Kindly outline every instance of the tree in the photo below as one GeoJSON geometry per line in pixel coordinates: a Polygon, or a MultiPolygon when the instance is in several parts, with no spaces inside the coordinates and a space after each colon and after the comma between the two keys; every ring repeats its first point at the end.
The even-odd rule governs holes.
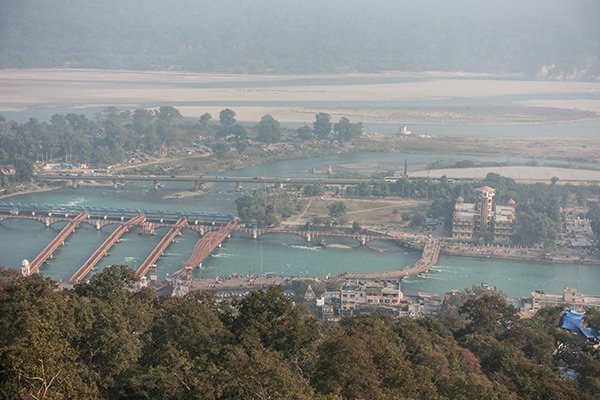
{"type": "Polygon", "coordinates": [[[5,186],[5,176],[3,171],[2,170],[2,169],[7,158],[6,152],[2,149],[0,147],[0,186],[5,186]]]}
{"type": "Polygon", "coordinates": [[[347,399],[376,399],[381,398],[380,380],[374,363],[366,343],[355,336],[340,335],[329,339],[319,346],[318,352],[319,356],[316,371],[312,378],[312,383],[319,393],[336,396],[347,399]]]}
{"type": "Polygon", "coordinates": [[[363,123],[351,123],[348,118],[342,117],[338,122],[334,124],[334,132],[338,140],[342,142],[349,141],[361,135],[363,131],[363,123]]]}
{"type": "Polygon", "coordinates": [[[239,345],[225,353],[224,365],[214,379],[223,386],[223,394],[217,398],[228,399],[285,399],[308,400],[315,399],[314,391],[300,369],[287,361],[281,353],[266,349],[256,349],[252,348],[245,350],[239,345]]]}
{"type": "Polygon", "coordinates": [[[318,185],[314,184],[304,185],[303,191],[304,195],[309,196],[317,196],[321,194],[321,189],[318,185]]]}
{"type": "Polygon", "coordinates": [[[257,132],[258,130],[257,140],[267,143],[275,143],[281,141],[281,130],[279,122],[270,115],[264,115],[261,119],[259,124],[256,126],[257,132]]]}
{"type": "Polygon", "coordinates": [[[233,324],[232,330],[242,342],[251,345],[257,340],[263,346],[280,352],[290,358],[297,355],[304,347],[318,336],[316,320],[311,317],[304,317],[285,295],[281,287],[270,287],[265,291],[261,290],[253,292],[242,300],[238,308],[239,314],[233,324]]]}
{"type": "Polygon", "coordinates": [[[203,114],[202,114],[199,121],[202,127],[205,129],[207,128],[209,124],[211,119],[212,119],[212,115],[209,113],[205,113],[203,114]]]}
{"type": "Polygon", "coordinates": [[[132,126],[134,130],[139,136],[143,137],[143,143],[145,152],[152,153],[158,149],[160,145],[156,130],[154,123],[154,113],[148,110],[140,109],[136,109],[133,113],[133,117],[132,126]]]}
{"type": "Polygon", "coordinates": [[[218,142],[211,145],[211,148],[214,154],[217,158],[221,158],[229,152],[230,148],[228,145],[222,142],[218,142]]]}
{"type": "Polygon", "coordinates": [[[497,294],[485,294],[485,295],[467,300],[461,308],[460,313],[469,321],[464,331],[466,333],[475,333],[496,336],[508,329],[514,321],[518,318],[516,310],[513,306],[509,305],[504,298],[497,294]]]}
{"type": "Polygon", "coordinates": [[[81,303],[66,292],[57,291],[55,282],[36,274],[29,277],[22,277],[12,271],[0,269],[0,308],[2,316],[0,323],[0,397],[9,399],[32,398],[44,399],[73,398],[100,398],[95,380],[96,375],[86,363],[82,361],[75,346],[71,343],[81,338],[74,312],[81,303]]]}
{"type": "Polygon", "coordinates": [[[315,121],[313,125],[313,129],[316,136],[320,139],[325,139],[329,138],[331,132],[332,126],[330,119],[330,115],[326,113],[317,113],[315,117],[315,121]]]}
{"type": "Polygon", "coordinates": [[[254,195],[250,195],[248,194],[241,196],[235,201],[239,218],[244,222],[249,223],[255,223],[259,225],[268,226],[276,224],[279,220],[275,214],[275,207],[271,204],[266,204],[265,198],[258,193],[254,193],[254,195]]]}
{"type": "Polygon", "coordinates": [[[228,108],[223,110],[222,110],[219,115],[220,122],[223,127],[228,128],[232,127],[236,122],[235,115],[237,114],[232,110],[228,108]]]}
{"type": "Polygon", "coordinates": [[[17,158],[14,163],[15,167],[15,180],[18,182],[30,182],[33,177],[33,164],[31,160],[24,158],[17,158]]]}
{"type": "Polygon", "coordinates": [[[232,126],[230,130],[230,134],[234,136],[236,140],[246,139],[247,137],[248,131],[245,127],[237,123],[232,126]]]}
{"type": "Polygon", "coordinates": [[[516,224],[515,234],[513,239],[514,243],[524,246],[532,246],[542,244],[548,247],[552,247],[558,238],[560,229],[558,223],[553,220],[549,217],[543,214],[533,211],[527,212],[519,213],[516,224]]]}
{"type": "Polygon", "coordinates": [[[591,222],[591,226],[594,233],[598,236],[600,236],[600,205],[596,203],[590,208],[588,212],[587,217],[591,222]]]}
{"type": "Polygon", "coordinates": [[[308,141],[314,139],[314,134],[312,130],[309,126],[305,125],[303,126],[298,128],[296,132],[297,132],[299,138],[303,141],[308,141]]]}
{"type": "Polygon", "coordinates": [[[160,106],[156,114],[159,120],[163,121],[168,124],[170,125],[172,123],[176,120],[182,117],[180,113],[175,107],[169,106],[160,106]]]}
{"type": "Polygon", "coordinates": [[[328,210],[328,214],[333,218],[339,219],[340,218],[344,216],[345,216],[347,209],[345,203],[341,202],[334,202],[332,203],[331,203],[327,206],[328,210]]]}
{"type": "Polygon", "coordinates": [[[414,227],[424,227],[426,223],[426,217],[424,213],[417,211],[410,213],[409,217],[411,226],[414,227]]]}

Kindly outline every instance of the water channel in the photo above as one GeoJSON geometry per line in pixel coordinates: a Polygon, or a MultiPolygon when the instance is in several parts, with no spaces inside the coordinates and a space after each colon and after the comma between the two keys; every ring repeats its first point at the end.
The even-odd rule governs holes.
{"type": "MultiPolygon", "coordinates": [[[[334,248],[321,248],[292,235],[266,235],[256,241],[242,234],[234,234],[222,247],[205,261],[202,269],[196,272],[196,276],[215,277],[236,273],[246,275],[269,274],[307,276],[332,276],[343,272],[384,271],[411,264],[419,257],[418,253],[386,241],[371,242],[367,248],[361,248],[353,241],[329,240],[341,245],[334,248]]],[[[442,257],[436,267],[424,276],[411,278],[403,282],[403,291],[410,295],[421,291],[441,293],[454,289],[464,289],[485,281],[512,296],[526,296],[535,289],[559,293],[565,286],[577,287],[581,292],[592,295],[600,295],[600,267],[580,265],[550,265],[505,261],[470,259],[458,257],[442,257]]],[[[123,208],[201,211],[235,214],[234,200],[240,195],[234,192],[234,184],[213,184],[198,196],[183,198],[170,198],[173,194],[191,189],[182,183],[169,183],[157,192],[149,183],[130,183],[118,190],[102,187],[63,188],[56,191],[19,196],[4,200],[12,202],[85,205],[123,208]]],[[[431,162],[441,160],[452,162],[467,159],[502,161],[501,157],[481,156],[387,153],[360,153],[305,160],[289,160],[228,172],[230,176],[310,176],[314,167],[325,165],[341,168],[350,163],[362,163],[374,170],[401,169],[406,158],[410,169],[419,169],[431,162]]],[[[36,221],[8,220],[0,223],[0,264],[17,269],[24,258],[32,260],[63,226],[59,222],[48,229],[36,221]]],[[[116,226],[108,226],[99,231],[83,223],[78,231],[68,239],[67,244],[57,251],[55,259],[40,269],[42,274],[57,280],[67,280],[116,226]]],[[[137,229],[133,229],[111,251],[109,256],[103,259],[96,272],[110,264],[126,264],[135,269],[160,240],[166,229],[159,229],[156,236],[149,237],[140,235],[137,229]]],[[[159,276],[164,277],[179,269],[183,260],[187,259],[200,235],[187,229],[159,260],[159,276]]],[[[248,191],[264,188],[248,186],[243,189],[248,191]]]]}

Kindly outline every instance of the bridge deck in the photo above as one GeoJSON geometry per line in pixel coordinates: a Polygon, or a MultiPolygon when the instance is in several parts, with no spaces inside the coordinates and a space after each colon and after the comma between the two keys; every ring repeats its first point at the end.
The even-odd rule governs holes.
{"type": "Polygon", "coordinates": [[[102,258],[118,240],[124,233],[128,231],[130,227],[145,221],[145,216],[137,216],[118,226],[115,230],[99,247],[92,255],[77,271],[69,280],[70,283],[80,283],[85,277],[99,262],[102,258]]]}
{"type": "Polygon", "coordinates": [[[62,245],[69,235],[78,227],[80,223],[84,221],[89,217],[89,213],[81,213],[71,220],[67,224],[57,235],[35,258],[29,265],[30,270],[30,274],[36,273],[44,262],[51,257],[58,247],[62,245]]]}
{"type": "Polygon", "coordinates": [[[208,232],[199,240],[194,249],[190,258],[183,263],[183,268],[175,274],[180,276],[181,274],[190,275],[194,268],[199,267],[206,257],[211,254],[213,250],[221,244],[231,233],[237,226],[237,221],[231,221],[230,223],[217,230],[208,232]]]}
{"type": "Polygon", "coordinates": [[[442,239],[434,238],[430,238],[426,242],[420,259],[414,264],[408,268],[379,273],[347,273],[339,275],[338,278],[349,279],[401,279],[427,272],[437,263],[443,243],[442,239]]]}
{"type": "Polygon", "coordinates": [[[177,235],[187,226],[187,218],[181,217],[171,228],[159,243],[145,260],[139,267],[136,271],[136,275],[139,277],[145,276],[158,259],[164,252],[167,248],[174,240],[177,235]]]}

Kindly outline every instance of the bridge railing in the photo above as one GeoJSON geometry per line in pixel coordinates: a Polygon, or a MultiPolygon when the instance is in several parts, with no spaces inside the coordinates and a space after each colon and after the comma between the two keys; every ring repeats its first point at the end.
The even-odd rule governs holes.
{"type": "Polygon", "coordinates": [[[77,206],[71,206],[47,204],[27,203],[0,203],[0,213],[9,214],[17,212],[33,212],[47,214],[67,214],[87,212],[93,217],[101,217],[105,215],[122,216],[132,216],[143,215],[150,219],[178,219],[182,217],[187,217],[190,221],[199,220],[197,221],[212,223],[213,221],[217,223],[226,223],[234,219],[233,215],[226,214],[193,212],[170,210],[157,210],[103,207],[81,205],[77,206]]]}

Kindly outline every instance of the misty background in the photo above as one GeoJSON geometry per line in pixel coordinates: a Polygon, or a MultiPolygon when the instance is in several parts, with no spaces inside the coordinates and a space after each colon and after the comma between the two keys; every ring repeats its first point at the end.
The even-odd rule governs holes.
{"type": "Polygon", "coordinates": [[[309,0],[298,1],[256,0],[182,0],[175,2],[152,0],[60,0],[0,0],[0,68],[42,67],[113,68],[145,70],[183,70],[207,72],[291,73],[338,72],[420,71],[427,70],[503,73],[544,79],[581,80],[600,80],[600,3],[596,0],[492,0],[416,1],[394,0],[309,0]]]}

